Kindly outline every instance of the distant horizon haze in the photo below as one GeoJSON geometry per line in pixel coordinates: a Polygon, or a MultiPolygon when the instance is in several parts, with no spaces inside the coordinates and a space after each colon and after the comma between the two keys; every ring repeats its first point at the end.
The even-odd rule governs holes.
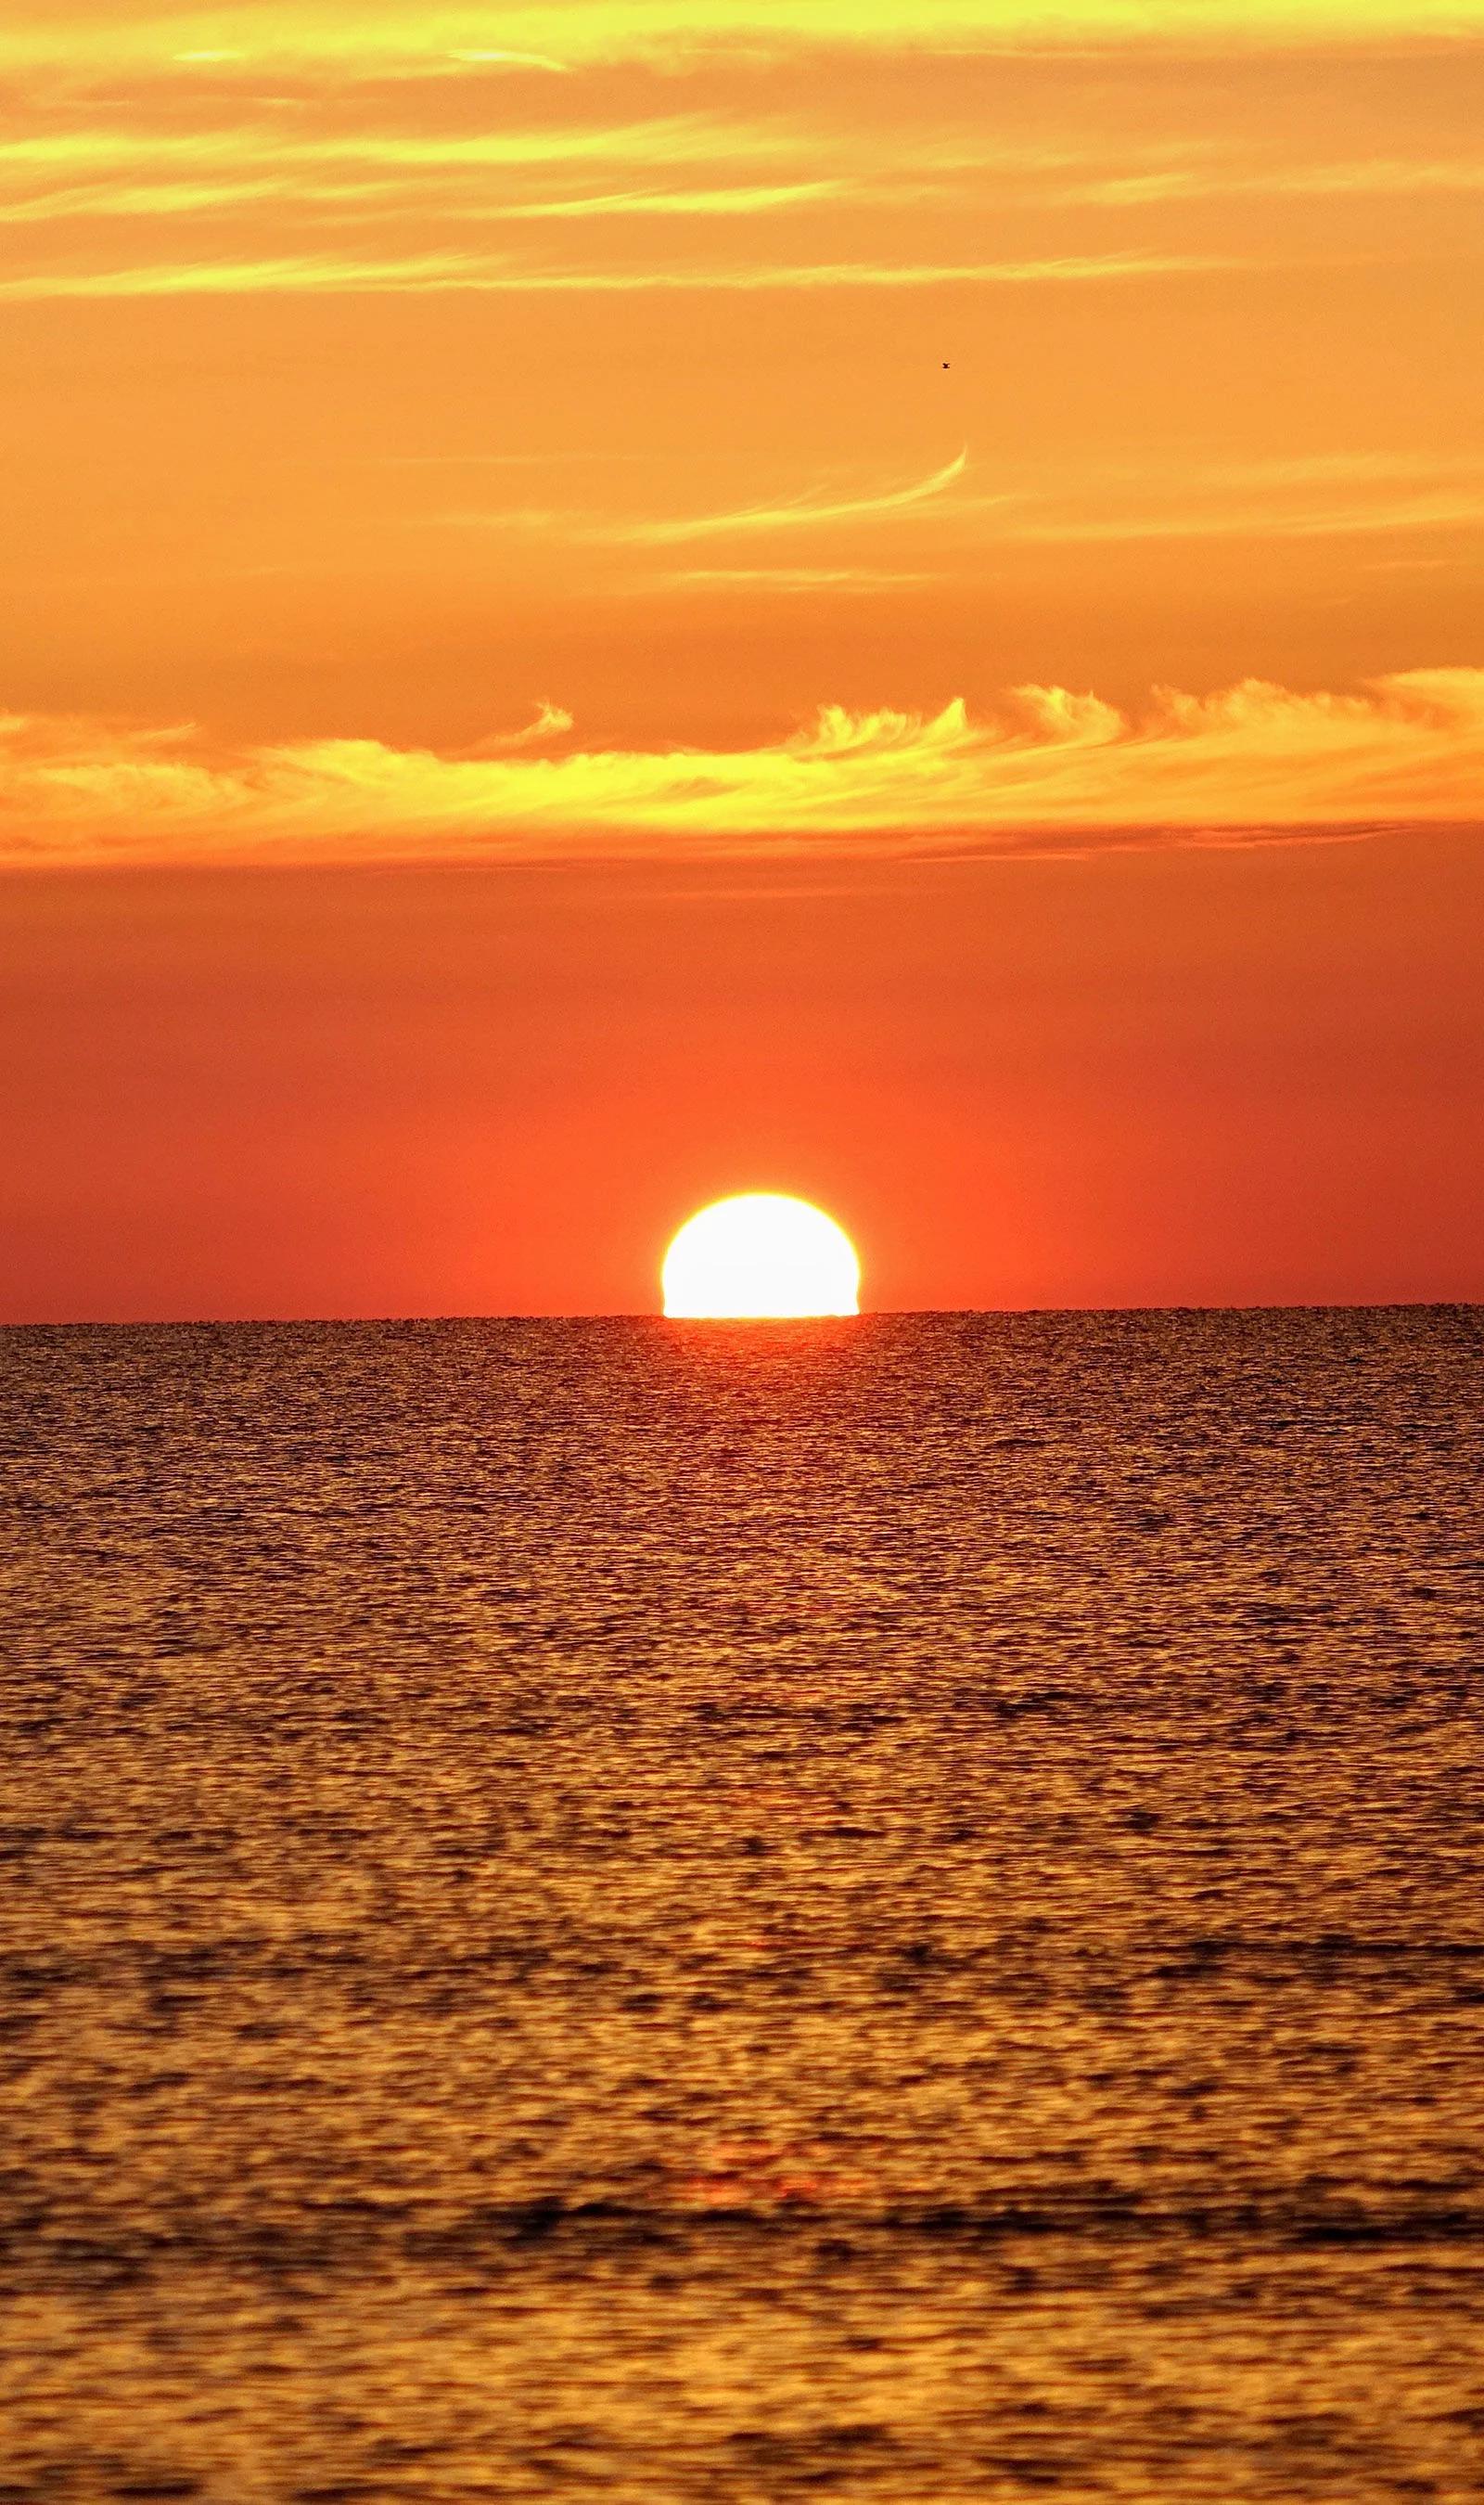
{"type": "Polygon", "coordinates": [[[1412,843],[899,868],[829,897],[832,959],[821,974],[813,874],[657,881],[639,872],[90,872],[12,882],[0,930],[0,1317],[18,1322],[640,1311],[659,1300],[659,1263],[674,1227],[707,1200],[749,1187],[797,1191],[836,1215],[859,1249],[870,1311],[1470,1302],[1484,1297],[1484,1160],[1478,1153],[1484,1010],[1476,934],[1484,924],[1484,861],[1467,836],[1432,835],[1423,881],[1412,843]]]}

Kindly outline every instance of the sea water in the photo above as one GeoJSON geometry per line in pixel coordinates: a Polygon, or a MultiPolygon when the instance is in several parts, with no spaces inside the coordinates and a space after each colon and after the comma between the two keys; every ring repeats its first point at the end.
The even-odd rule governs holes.
{"type": "Polygon", "coordinates": [[[10,1331],[0,1336],[0,1586],[8,1767],[0,1798],[3,2505],[60,2500],[775,2500],[820,2493],[902,2505],[1061,2495],[1080,2505],[1470,2499],[1484,2495],[1481,1767],[1484,1313],[1413,1311],[894,1318],[783,1326],[558,1321],[10,1331]]]}

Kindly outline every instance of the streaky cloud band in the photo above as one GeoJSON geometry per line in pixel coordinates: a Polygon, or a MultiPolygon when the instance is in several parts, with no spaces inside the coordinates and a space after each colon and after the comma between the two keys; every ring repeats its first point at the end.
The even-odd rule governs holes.
{"type": "Polygon", "coordinates": [[[1159,688],[1135,712],[1057,687],[1021,687],[983,719],[955,700],[936,714],[827,706],[778,739],[748,748],[583,749],[562,708],[545,703],[531,727],[455,753],[343,738],[228,751],[190,729],[17,716],[0,719],[0,866],[11,870],[126,864],[449,863],[697,857],[1016,854],[1106,847],[1311,841],[1404,829],[1484,828],[1484,667],[1394,673],[1349,692],[1298,693],[1256,680],[1205,696],[1159,688]]]}
{"type": "Polygon", "coordinates": [[[851,51],[988,54],[1037,49],[1150,47],[1177,50],[1234,44],[1257,50],[1447,40],[1477,31],[1484,22],[1482,0],[509,0],[497,14],[465,0],[416,11],[404,0],[365,0],[353,12],[339,0],[239,0],[226,24],[217,8],[84,0],[68,12],[68,47],[60,44],[52,0],[12,0],[0,37],[0,69],[49,63],[85,43],[98,65],[155,60],[209,75],[243,61],[321,60],[346,66],[419,63],[448,72],[502,66],[512,76],[544,75],[597,63],[691,60],[735,53],[757,56],[851,51]]]}

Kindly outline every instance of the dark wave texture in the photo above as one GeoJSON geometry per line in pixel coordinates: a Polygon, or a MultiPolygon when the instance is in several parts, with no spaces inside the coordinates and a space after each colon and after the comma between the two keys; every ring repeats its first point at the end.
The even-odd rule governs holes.
{"type": "Polygon", "coordinates": [[[881,1319],[784,1326],[539,1322],[11,1331],[0,1335],[0,1610],[8,1767],[0,1796],[1,2505],[165,2497],[443,2505],[591,2494],[638,2505],[834,2494],[896,2505],[1062,2495],[1077,2505],[1353,2505],[1484,2495],[1482,1693],[1484,1689],[1484,1315],[1414,1311],[881,1319]]]}

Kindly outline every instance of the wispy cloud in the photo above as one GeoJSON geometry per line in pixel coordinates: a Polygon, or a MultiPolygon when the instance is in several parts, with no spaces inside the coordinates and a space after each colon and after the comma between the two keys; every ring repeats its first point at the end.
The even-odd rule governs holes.
{"type": "Polygon", "coordinates": [[[503,50],[482,46],[467,46],[451,50],[445,57],[453,68],[537,70],[544,73],[567,75],[571,71],[572,62],[546,53],[503,50]]]}
{"type": "Polygon", "coordinates": [[[848,496],[823,488],[776,504],[761,504],[699,515],[615,522],[597,526],[592,535],[616,544],[665,547],[711,538],[809,529],[907,512],[938,498],[966,473],[968,457],[966,448],[926,477],[896,487],[848,496]]]}
{"type": "Polygon", "coordinates": [[[711,113],[652,115],[620,122],[602,120],[512,121],[474,130],[438,123],[416,96],[397,111],[383,97],[381,114],[351,128],[323,124],[333,99],[315,87],[284,98],[294,120],[254,98],[226,97],[209,119],[183,128],[167,116],[157,81],[121,91],[109,120],[88,119],[86,107],[57,124],[55,108],[49,108],[37,127],[14,129],[6,140],[0,173],[11,190],[49,179],[111,181],[128,170],[153,181],[214,171],[228,174],[254,162],[270,165],[280,183],[311,190],[319,177],[351,169],[389,178],[453,173],[486,176],[578,164],[699,165],[785,153],[779,137],[711,113]],[[303,131],[296,119],[316,112],[323,125],[303,131]]]}
{"type": "Polygon", "coordinates": [[[1056,257],[1053,259],[959,264],[918,263],[737,264],[692,267],[536,268],[479,254],[436,253],[380,257],[323,253],[241,262],[219,259],[86,269],[50,268],[0,280],[0,300],[28,301],[272,293],[694,294],[711,292],[758,294],[771,291],[898,290],[954,287],[1027,287],[1091,284],[1207,274],[1243,265],[1233,257],[1164,254],[1056,257]]]}
{"type": "Polygon", "coordinates": [[[1484,162],[1370,159],[1329,164],[1268,165],[1245,169],[1192,168],[1161,175],[1116,177],[1067,195],[1109,204],[1176,203],[1183,199],[1378,199],[1457,195],[1466,198],[1484,191],[1484,162]]]}
{"type": "Polygon", "coordinates": [[[768,185],[737,184],[727,187],[674,189],[666,191],[630,191],[522,202],[500,213],[512,221],[586,220],[618,217],[745,217],[794,208],[839,197],[846,187],[836,179],[768,185]]]}
{"type": "Polygon", "coordinates": [[[1463,668],[1396,674],[1350,693],[1301,694],[1254,681],[1205,698],[1160,689],[1135,714],[1059,688],[1022,688],[983,720],[956,701],[933,717],[889,709],[862,715],[832,706],[777,742],[740,750],[568,748],[571,727],[561,708],[547,707],[530,730],[457,756],[349,739],[219,753],[193,733],[18,717],[0,722],[0,864],[13,869],[106,864],[433,861],[652,857],[678,846],[689,856],[1086,849],[1108,843],[1180,844],[1314,840],[1407,828],[1484,827],[1484,669],[1463,668]]]}
{"type": "Polygon", "coordinates": [[[1162,478],[1154,463],[1140,474],[1111,469],[1064,484],[1059,494],[1046,491],[1010,500],[1012,509],[991,529],[993,537],[1024,544],[1086,545],[1206,539],[1304,540],[1477,528],[1484,523],[1484,463],[1477,459],[1405,458],[1399,454],[1338,455],[1213,465],[1167,460],[1162,478]]]}
{"type": "MultiPolygon", "coordinates": [[[[563,8],[503,8],[493,47],[486,13],[246,0],[224,25],[212,11],[13,7],[0,23],[0,79],[10,63],[0,164],[0,223],[11,234],[0,297],[11,302],[285,293],[724,294],[1097,285],[1371,258],[1394,247],[1365,202],[1415,197],[1448,251],[1469,251],[1461,210],[1484,179],[1451,113],[1405,132],[1376,110],[1346,125],[1347,154],[1245,97],[1203,127],[1185,123],[1166,62],[1126,126],[1090,111],[1057,46],[1134,42],[1155,63],[1173,38],[1242,42],[1342,26],[1338,7],[1205,8],[1195,0],[1076,8],[835,6],[825,0],[756,0],[703,9],[690,0],[567,0],[563,8]],[[810,59],[820,49],[901,53],[903,112],[881,114],[855,63],[810,59]],[[975,56],[1026,45],[1040,53],[1035,118],[975,56]],[[694,74],[663,74],[677,53],[694,74]]],[[[1417,9],[1387,12],[1376,3],[1373,23],[1391,41],[1417,32],[1417,9]]],[[[1362,0],[1342,13],[1351,33],[1368,23],[1362,0]]]]}
{"type": "MultiPolygon", "coordinates": [[[[171,61],[208,71],[232,59],[327,61],[348,69],[390,60],[545,68],[638,59],[686,59],[740,53],[752,57],[834,50],[989,54],[1018,49],[1240,43],[1253,49],[1447,38],[1484,23],[1482,0],[505,0],[498,18],[499,48],[491,48],[492,13],[467,0],[414,11],[407,0],[365,0],[352,12],[338,0],[239,0],[225,24],[218,8],[76,0],[66,20],[74,57],[86,46],[99,61],[171,61]]],[[[48,0],[11,0],[0,41],[0,66],[54,60],[63,48],[55,9],[48,0]]]]}
{"type": "Polygon", "coordinates": [[[1241,539],[1261,542],[1401,536],[1484,527],[1484,467],[1477,459],[1347,454],[1215,463],[1158,446],[1142,464],[1067,464],[1053,480],[1001,457],[987,486],[974,485],[967,450],[923,477],[901,484],[855,490],[821,484],[783,498],[713,508],[699,513],[616,515],[573,506],[509,504],[413,516],[416,525],[539,536],[550,547],[609,548],[639,554],[701,543],[820,533],[917,515],[952,520],[952,547],[941,547],[933,574],[899,572],[869,561],[852,565],[707,564],[634,576],[632,588],[663,582],[828,587],[851,582],[861,588],[938,579],[1012,548],[1241,539]]]}
{"type": "MultiPolygon", "coordinates": [[[[673,585],[799,592],[826,589],[866,592],[876,589],[927,584],[942,579],[933,571],[863,567],[813,568],[778,566],[736,567],[718,566],[677,569],[667,572],[662,581],[673,585]]],[[[636,589],[649,588],[653,578],[647,578],[630,586],[636,589]]]]}
{"type": "Polygon", "coordinates": [[[542,699],[531,723],[515,730],[491,733],[463,754],[466,757],[486,758],[511,754],[547,745],[571,731],[574,726],[573,716],[563,707],[542,699]]]}

